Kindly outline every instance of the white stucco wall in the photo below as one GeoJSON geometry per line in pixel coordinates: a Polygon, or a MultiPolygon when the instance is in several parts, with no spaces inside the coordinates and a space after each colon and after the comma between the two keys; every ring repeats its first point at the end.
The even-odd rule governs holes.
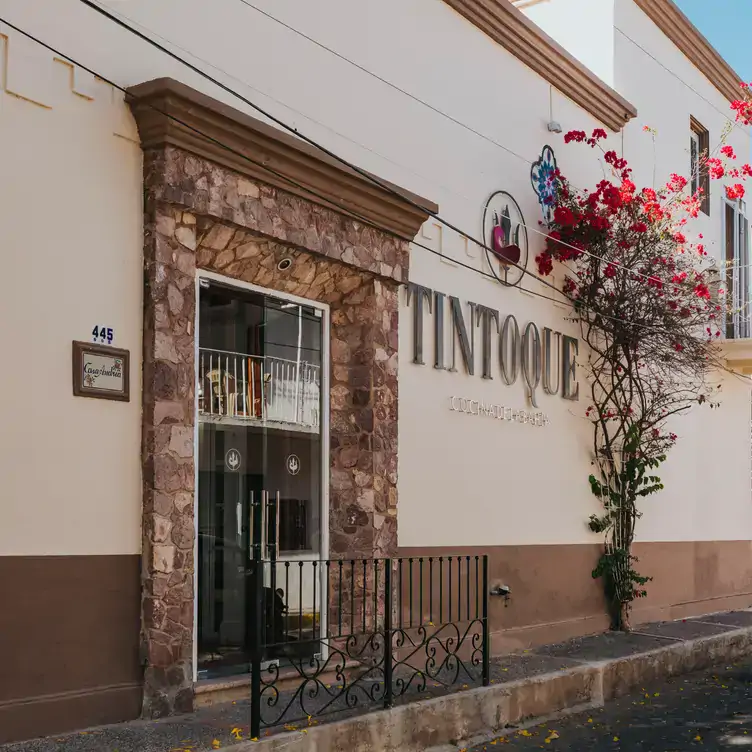
{"type": "Polygon", "coordinates": [[[0,301],[0,349],[3,353],[0,386],[3,427],[0,440],[0,555],[134,554],[140,550],[141,479],[140,475],[142,242],[141,152],[130,114],[109,86],[85,76],[71,80],[72,70],[14,36],[0,40],[0,79],[8,83],[0,95],[0,163],[2,167],[0,246],[5,280],[0,301]],[[131,351],[131,402],[125,403],[72,396],[71,353],[73,340],[90,341],[94,325],[114,328],[114,345],[131,351]]]}
{"type": "MultiPolygon", "coordinates": [[[[400,88],[400,92],[234,0],[205,3],[198,0],[111,0],[109,6],[292,125],[371,172],[438,202],[443,216],[477,236],[486,199],[494,190],[509,190],[520,203],[530,231],[530,270],[543,239],[536,233],[540,210],[530,185],[530,166],[547,142],[555,148],[561,169],[579,186],[592,186],[603,175],[589,148],[569,146],[545,129],[551,114],[566,130],[600,125],[442,2],[435,0],[335,0],[305,5],[292,0],[258,0],[259,6],[400,88]]],[[[588,490],[590,427],[581,417],[586,405],[540,394],[540,405],[552,425],[536,428],[449,412],[451,394],[526,408],[522,381],[509,388],[501,383],[494,353],[494,380],[433,370],[429,319],[426,323],[426,367],[412,364],[412,337],[405,299],[400,331],[399,542],[403,547],[593,542],[584,522],[597,508],[588,490]]],[[[88,114],[86,123],[101,151],[84,154],[53,139],[42,145],[70,170],[45,218],[100,216],[99,225],[72,223],[61,242],[75,259],[60,267],[81,291],[98,282],[96,305],[79,306],[58,284],[61,275],[40,271],[45,283],[30,287],[57,314],[46,332],[56,371],[59,395],[50,408],[67,421],[86,426],[100,461],[95,479],[122,490],[121,521],[135,542],[138,536],[138,414],[134,402],[118,414],[118,452],[102,446],[100,430],[118,405],[70,398],[68,349],[72,338],[84,338],[97,319],[108,315],[119,333],[117,344],[140,351],[140,205],[137,149],[112,137],[113,127],[88,114]],[[95,273],[89,262],[95,253],[121,270],[117,278],[95,273]]],[[[677,431],[684,439],[666,472],[668,491],[648,510],[639,530],[645,540],[698,540],[751,538],[748,386],[729,378],[723,411],[686,419],[677,431]]],[[[657,68],[624,53],[625,41],[617,33],[593,33],[592,57],[579,58],[607,79],[612,68],[615,87],[641,110],[622,137],[639,185],[652,183],[652,141],[641,129],[645,122],[659,130],[659,179],[673,171],[686,173],[689,112],[716,129],[711,112],[703,110],[703,97],[723,99],[713,90],[699,96],[663,78],[657,68]],[[619,67],[634,66],[626,80],[619,67]]],[[[251,114],[259,114],[72,0],[57,0],[54,6],[0,0],[2,14],[125,86],[169,75],[251,114]]],[[[413,281],[517,316],[521,326],[529,321],[573,334],[564,307],[488,280],[451,262],[451,258],[482,270],[481,254],[452,231],[427,224],[419,241],[447,255],[447,262],[415,246],[410,275],[413,281]]],[[[49,525],[19,501],[10,520],[28,542],[44,526],[39,548],[61,547],[60,529],[73,541],[92,536],[70,529],[70,518],[53,510],[49,525]]],[[[684,80],[700,75],[681,67],[680,56],[654,27],[643,29],[636,10],[617,6],[616,25],[647,39],[684,80]]],[[[28,472],[73,499],[89,465],[86,447],[65,447],[64,475],[28,472]]],[[[7,202],[16,201],[14,247],[54,236],[55,221],[28,225],[40,209],[36,192],[32,213],[18,191],[7,202]]],[[[607,29],[611,13],[592,1],[579,0],[599,28],[607,29]]],[[[31,190],[40,179],[18,164],[19,180],[31,190]]],[[[21,330],[9,342],[35,352],[21,330]]],[[[43,445],[60,453],[63,431],[43,445]]],[[[706,234],[718,238],[717,216],[706,223],[706,234]]],[[[17,536],[5,529],[0,540],[8,549],[17,536]]],[[[529,278],[524,284],[540,294],[551,292],[529,278]]],[[[21,408],[16,404],[13,425],[24,426],[21,408]]],[[[19,449],[4,462],[18,467],[19,449]]],[[[41,323],[43,306],[36,305],[33,314],[41,323]]],[[[36,274],[29,256],[25,274],[36,274]]],[[[21,386],[6,375],[11,391],[21,386]]],[[[564,28],[557,41],[569,44],[564,28]]],[[[28,485],[17,480],[18,495],[28,485]]],[[[61,180],[58,169],[47,181],[61,180]]]]}
{"type": "MultiPolygon", "coordinates": [[[[526,8],[525,13],[571,53],[596,71],[613,71],[612,86],[638,109],[638,117],[627,125],[618,146],[632,168],[637,186],[661,187],[673,172],[689,177],[689,117],[694,117],[709,130],[711,155],[718,156],[721,145],[731,144],[742,163],[749,158],[749,134],[734,124],[728,101],[692,63],[676,48],[632,0],[605,0],[586,10],[587,0],[552,0],[526,8]],[[654,135],[643,130],[645,125],[657,131],[654,135]]],[[[638,526],[638,539],[648,541],[747,539],[752,531],[752,492],[750,488],[750,381],[727,374],[719,377],[721,406],[718,410],[698,409],[671,424],[680,439],[661,472],[667,489],[644,504],[645,514],[638,526]]],[[[702,213],[687,229],[695,237],[702,234],[707,251],[719,261],[723,260],[723,184],[712,181],[710,217],[702,213]]]]}
{"type": "MultiPolygon", "coordinates": [[[[624,153],[645,185],[652,185],[654,165],[656,185],[664,184],[672,172],[689,175],[689,122],[692,115],[709,130],[711,155],[718,156],[721,145],[732,145],[741,163],[749,160],[749,131],[734,125],[728,102],[631,0],[616,0],[615,25],[615,87],[623,96],[638,103],[639,117],[624,133],[624,153]],[[655,145],[651,134],[642,131],[643,124],[656,129],[655,145]]],[[[683,540],[748,539],[752,530],[752,494],[750,488],[750,381],[727,374],[722,377],[719,410],[697,409],[692,416],[674,422],[680,439],[663,471],[667,492],[645,504],[645,515],[638,528],[641,540],[683,540]]],[[[708,253],[720,261],[724,256],[722,212],[724,190],[720,182],[711,181],[710,216],[701,213],[688,230],[695,235],[702,234],[708,253]]]]}

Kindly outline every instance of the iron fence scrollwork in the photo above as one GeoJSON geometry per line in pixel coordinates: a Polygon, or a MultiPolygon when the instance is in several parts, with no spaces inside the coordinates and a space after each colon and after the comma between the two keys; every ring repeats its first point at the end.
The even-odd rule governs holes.
{"type": "Polygon", "coordinates": [[[488,556],[458,556],[290,561],[264,559],[261,545],[254,547],[249,580],[254,614],[250,614],[251,704],[251,737],[259,737],[266,728],[283,725],[289,729],[315,724],[321,716],[390,707],[396,703],[461,688],[489,684],[488,556]]]}

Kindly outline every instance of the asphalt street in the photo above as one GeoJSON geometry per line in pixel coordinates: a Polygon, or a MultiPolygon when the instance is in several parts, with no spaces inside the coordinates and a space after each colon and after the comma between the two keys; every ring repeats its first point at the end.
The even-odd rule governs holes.
{"type": "Polygon", "coordinates": [[[630,752],[683,752],[687,750],[728,750],[752,748],[752,660],[680,678],[662,684],[642,687],[639,692],[609,703],[602,709],[572,716],[554,722],[518,730],[510,730],[509,734],[471,748],[465,752],[490,752],[505,749],[510,750],[557,749],[572,752],[594,752],[622,750],[630,752]]]}

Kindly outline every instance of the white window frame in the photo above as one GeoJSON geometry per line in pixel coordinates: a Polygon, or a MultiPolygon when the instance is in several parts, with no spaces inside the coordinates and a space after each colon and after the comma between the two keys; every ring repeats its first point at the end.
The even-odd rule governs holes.
{"type": "Polygon", "coordinates": [[[690,181],[691,191],[694,196],[700,185],[700,176],[699,169],[701,145],[700,139],[700,135],[695,128],[690,128],[690,181]],[[692,155],[691,148],[693,145],[696,151],[692,155]]]}
{"type": "Polygon", "coordinates": [[[721,204],[722,224],[722,266],[723,272],[721,283],[726,290],[726,305],[733,309],[727,317],[725,334],[727,338],[743,339],[752,337],[752,277],[750,265],[750,233],[745,201],[740,199],[730,200],[724,196],[721,204]],[[727,207],[731,207],[734,213],[733,239],[734,237],[733,266],[729,271],[726,245],[727,237],[727,207]]]}
{"type": "MultiPolygon", "coordinates": [[[[322,401],[320,424],[321,448],[321,497],[319,553],[313,555],[308,551],[284,556],[289,561],[318,559],[323,561],[329,559],[329,502],[330,423],[329,419],[330,387],[329,374],[331,325],[329,304],[252,284],[220,274],[201,269],[197,271],[195,282],[195,317],[194,321],[195,343],[195,361],[194,384],[198,383],[199,373],[199,306],[201,279],[219,282],[227,287],[254,292],[321,311],[322,319],[321,383],[322,401]]],[[[195,522],[193,587],[194,597],[193,650],[193,683],[198,683],[198,615],[199,593],[198,538],[199,500],[198,495],[199,447],[198,390],[195,388],[194,405],[194,490],[194,518],[195,522]]],[[[320,626],[321,634],[327,634],[328,614],[322,607],[320,626]]],[[[323,565],[320,572],[320,593],[324,593],[326,571],[323,565]]],[[[328,643],[322,645],[322,661],[328,658],[328,643]]],[[[248,676],[239,674],[228,678],[239,679],[248,676]]]]}

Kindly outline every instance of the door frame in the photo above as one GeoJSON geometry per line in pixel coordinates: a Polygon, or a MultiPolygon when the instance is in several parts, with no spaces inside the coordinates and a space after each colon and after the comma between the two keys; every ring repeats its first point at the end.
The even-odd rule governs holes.
{"type": "MultiPolygon", "coordinates": [[[[316,309],[322,311],[321,388],[322,393],[320,422],[321,430],[320,546],[318,555],[321,560],[329,559],[329,489],[330,433],[330,306],[326,303],[266,288],[213,272],[197,269],[195,283],[194,360],[194,385],[198,385],[199,371],[199,322],[200,310],[199,299],[202,279],[218,282],[228,287],[245,290],[316,309]]],[[[193,627],[192,673],[194,685],[198,680],[198,605],[199,601],[198,532],[198,500],[199,448],[198,389],[194,387],[194,522],[193,627]]]]}

